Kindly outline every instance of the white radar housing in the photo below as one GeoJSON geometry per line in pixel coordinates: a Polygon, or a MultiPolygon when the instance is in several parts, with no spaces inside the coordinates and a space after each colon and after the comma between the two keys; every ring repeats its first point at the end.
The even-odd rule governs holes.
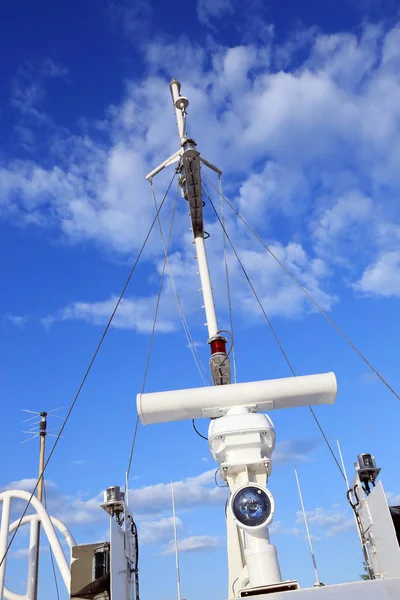
{"type": "Polygon", "coordinates": [[[277,409],[324,404],[333,404],[336,398],[337,388],[336,378],[333,372],[323,374],[311,375],[235,384],[222,385],[137,395],[137,408],[140,419],[144,425],[149,424],[167,422],[197,418],[214,418],[223,416],[231,408],[235,406],[246,406],[253,412],[265,412],[277,409]]]}

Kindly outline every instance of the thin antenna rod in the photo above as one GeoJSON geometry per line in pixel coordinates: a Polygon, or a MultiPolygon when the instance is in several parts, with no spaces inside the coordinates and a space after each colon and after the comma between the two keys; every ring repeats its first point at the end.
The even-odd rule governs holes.
{"type": "Polygon", "coordinates": [[[174,488],[172,480],[171,483],[172,506],[173,518],[174,539],[175,551],[176,565],[177,587],[177,596],[178,600],[181,600],[181,587],[180,578],[179,559],[178,550],[177,535],[176,520],[175,507],[174,488]]]}
{"type": "Polygon", "coordinates": [[[314,569],[316,578],[316,582],[314,585],[315,587],[319,587],[323,585],[320,580],[317,566],[314,552],[313,548],[306,514],[299,480],[297,470],[294,464],[294,471],[296,479],[301,505],[305,526],[312,559],[314,569]]]}
{"type": "Polygon", "coordinates": [[[347,491],[349,488],[349,483],[347,474],[340,446],[338,438],[336,441],[337,443],[338,450],[344,476],[347,487],[347,491]]]}

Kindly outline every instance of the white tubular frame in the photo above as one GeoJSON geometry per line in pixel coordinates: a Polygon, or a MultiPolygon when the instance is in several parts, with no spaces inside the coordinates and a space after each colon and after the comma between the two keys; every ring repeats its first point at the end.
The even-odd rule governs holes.
{"type": "Polygon", "coordinates": [[[2,514],[0,534],[0,561],[3,560],[0,569],[0,598],[4,597],[8,600],[32,600],[34,592],[35,562],[37,541],[38,523],[41,522],[58,565],[68,593],[70,589],[70,568],[64,554],[56,533],[55,528],[63,535],[70,549],[77,544],[66,526],[59,520],[50,516],[40,501],[29,493],[21,490],[11,490],[0,493],[0,502],[2,502],[2,514]],[[17,594],[5,588],[5,578],[7,557],[3,558],[7,550],[9,534],[18,527],[19,519],[10,524],[11,501],[13,498],[28,501],[35,510],[35,514],[28,515],[23,518],[20,525],[31,524],[29,551],[27,590],[25,595],[17,594]]]}

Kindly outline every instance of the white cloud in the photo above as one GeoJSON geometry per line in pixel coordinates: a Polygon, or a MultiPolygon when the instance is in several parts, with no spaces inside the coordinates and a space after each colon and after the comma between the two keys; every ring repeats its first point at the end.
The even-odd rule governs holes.
{"type": "Polygon", "coordinates": [[[204,25],[209,26],[211,29],[215,29],[213,22],[214,19],[219,19],[224,16],[228,14],[232,14],[234,11],[232,0],[197,0],[197,14],[200,22],[204,25]]]}
{"type": "MultiPolygon", "coordinates": [[[[31,492],[36,484],[38,479],[32,478],[23,478],[25,479],[11,481],[10,483],[5,486],[0,486],[0,491],[5,491],[10,489],[19,490],[25,490],[31,492]]],[[[49,481],[45,483],[47,487],[53,487],[53,483],[49,481]]]]}
{"type": "MultiPolygon", "coordinates": [[[[42,79],[64,76],[63,68],[50,63],[43,67],[38,81],[22,74],[13,95],[15,105],[34,114],[37,121],[53,129],[48,151],[31,161],[11,159],[0,166],[1,214],[16,223],[56,229],[72,241],[91,240],[104,249],[127,253],[138,248],[153,216],[153,207],[144,174],[176,149],[177,141],[175,125],[165,72],[182,78],[184,92],[190,99],[190,132],[196,137],[203,154],[220,165],[227,177],[227,196],[237,199],[240,207],[260,232],[273,239],[272,232],[285,233],[285,243],[281,245],[281,255],[300,269],[303,280],[327,310],[336,299],[326,290],[327,278],[344,247],[345,259],[336,268],[351,268],[352,281],[358,280],[362,290],[377,294],[382,281],[374,268],[393,248],[393,232],[400,229],[400,209],[394,201],[400,191],[399,161],[400,157],[400,88],[396,50],[400,26],[386,32],[381,26],[365,26],[359,36],[347,33],[323,35],[311,30],[304,31],[285,48],[284,69],[274,69],[273,59],[283,47],[271,40],[261,48],[255,43],[228,48],[209,37],[202,47],[183,37],[171,44],[155,38],[143,51],[148,73],[139,80],[127,82],[125,95],[120,104],[106,108],[103,121],[86,122],[80,135],[55,125],[42,109],[42,79]],[[300,44],[308,54],[300,65],[290,68],[290,56],[300,44]],[[311,252],[306,222],[312,222],[315,248],[311,252]],[[359,252],[366,238],[369,249],[359,252]]],[[[271,313],[297,316],[305,311],[295,288],[279,284],[277,291],[257,268],[258,278],[271,313]]],[[[213,13],[229,14],[233,6],[226,1],[204,2],[199,5],[210,21],[213,13]]],[[[180,204],[173,251],[183,252],[184,204],[180,204]]],[[[260,260],[249,249],[247,235],[238,229],[234,241],[260,266],[260,260]]],[[[388,275],[382,287],[386,296],[398,294],[388,275]]],[[[160,246],[151,245],[152,258],[161,256],[160,246]]],[[[168,177],[163,174],[156,184],[161,188],[168,177]]],[[[30,127],[24,134],[26,143],[32,138],[30,127]]],[[[392,263],[388,272],[395,275],[392,263]]]]}
{"type": "MultiPolygon", "coordinates": [[[[47,504],[49,513],[61,519],[66,525],[92,523],[97,523],[105,520],[105,513],[98,505],[104,500],[101,492],[96,497],[85,500],[81,495],[70,495],[62,493],[54,482],[50,480],[46,480],[46,484],[47,504]]],[[[11,490],[23,490],[28,492],[32,491],[38,480],[31,477],[19,480],[13,481],[4,486],[0,487],[0,491],[11,490]]],[[[15,504],[14,511],[25,502],[19,499],[15,504]]]]}
{"type": "Polygon", "coordinates": [[[389,504],[389,506],[396,506],[400,505],[400,494],[396,494],[393,492],[390,491],[386,492],[386,497],[389,504]]]}
{"type": "Polygon", "coordinates": [[[349,245],[361,249],[365,244],[365,236],[372,233],[375,222],[374,215],[374,204],[372,199],[361,194],[359,190],[353,190],[348,192],[336,200],[334,205],[326,209],[320,217],[314,228],[313,234],[318,254],[322,255],[326,258],[329,254],[333,254],[332,260],[338,259],[338,255],[343,260],[346,255],[349,256],[349,245]]]}
{"type": "MultiPolygon", "coordinates": [[[[148,297],[146,298],[126,298],[122,300],[114,317],[112,325],[117,328],[124,329],[133,329],[145,334],[152,330],[157,297],[148,297]]],[[[42,321],[45,326],[49,326],[55,321],[81,320],[86,321],[95,325],[105,325],[113,311],[117,301],[117,297],[111,297],[109,300],[91,303],[87,302],[77,302],[61,310],[57,315],[45,317],[42,321]]],[[[161,332],[170,332],[174,330],[176,326],[169,320],[161,317],[157,319],[156,331],[161,332]]]]}
{"type": "Polygon", "coordinates": [[[26,61],[19,67],[13,82],[11,100],[11,106],[19,111],[19,117],[14,129],[18,136],[23,147],[28,150],[32,150],[36,141],[36,137],[34,131],[36,127],[44,127],[53,130],[57,129],[51,116],[45,111],[44,106],[47,94],[46,93],[45,81],[57,79],[65,79],[68,74],[68,70],[62,65],[56,63],[48,57],[42,60],[30,60],[26,61]]]}
{"type": "Polygon", "coordinates": [[[77,459],[70,462],[71,467],[72,466],[81,466],[87,463],[88,462],[84,459],[77,459]]]}
{"type": "MultiPolygon", "coordinates": [[[[242,250],[239,255],[252,281],[268,315],[283,315],[287,317],[297,317],[312,310],[312,306],[304,294],[283,271],[277,262],[263,252],[251,250],[242,250]]],[[[275,255],[296,277],[325,310],[330,310],[337,299],[334,295],[330,295],[322,289],[321,284],[327,277],[328,271],[326,263],[318,258],[310,259],[301,244],[290,242],[286,247],[278,243],[273,243],[269,246],[275,255]]],[[[261,312],[251,290],[241,287],[239,293],[240,300],[238,304],[244,312],[248,311],[252,314],[261,312]]],[[[236,264],[233,273],[238,277],[240,268],[236,264]]]]}
{"type": "Polygon", "coordinates": [[[108,14],[112,22],[124,35],[127,39],[133,43],[137,43],[143,39],[149,31],[153,11],[151,3],[145,0],[107,0],[106,5],[108,14]]]}
{"type": "MultiPolygon", "coordinates": [[[[314,525],[321,528],[327,537],[333,537],[339,534],[344,533],[355,527],[354,516],[349,512],[351,510],[341,511],[336,508],[326,509],[316,508],[312,510],[306,511],[307,519],[310,526],[314,525]]],[[[304,518],[302,512],[298,510],[297,514],[296,523],[304,522],[304,518]]]]}
{"type": "Polygon", "coordinates": [[[6,314],[8,315],[3,315],[1,318],[5,321],[7,321],[17,327],[22,328],[26,323],[28,319],[28,317],[27,316],[6,314]]]}
{"type": "Polygon", "coordinates": [[[386,297],[400,297],[400,252],[398,251],[384,253],[372,264],[367,267],[359,281],[355,284],[354,288],[368,294],[374,294],[386,297]]]}
{"type": "MultiPolygon", "coordinates": [[[[174,491],[176,507],[182,509],[189,509],[201,505],[208,505],[221,504],[226,500],[227,494],[226,489],[216,487],[214,482],[215,468],[194,477],[190,477],[178,482],[174,482],[174,491]]],[[[135,513],[139,515],[153,514],[156,515],[171,510],[171,483],[159,483],[156,484],[130,490],[130,506],[135,513]]]]}
{"type": "MultiPolygon", "coordinates": [[[[210,550],[214,550],[218,547],[220,543],[220,539],[216,536],[206,535],[200,535],[198,536],[191,536],[178,540],[178,548],[179,552],[190,552],[210,550]]],[[[164,555],[173,554],[175,551],[175,547],[173,539],[162,553],[164,555]]]]}
{"type": "MultiPolygon", "coordinates": [[[[140,540],[142,544],[167,544],[164,554],[169,554],[173,543],[173,517],[169,516],[172,510],[171,501],[171,485],[161,483],[130,490],[130,506],[137,521],[140,540]],[[157,518],[149,519],[149,515],[157,515],[157,518]]],[[[62,493],[52,481],[46,480],[47,494],[47,505],[49,513],[55,516],[76,532],[81,527],[93,524],[100,525],[106,523],[107,517],[99,505],[103,500],[102,492],[92,498],[85,499],[80,492],[74,495],[62,493]]],[[[201,505],[223,504],[227,496],[227,490],[215,487],[214,478],[214,469],[174,483],[175,500],[177,509],[191,510],[201,505]]],[[[178,542],[181,552],[215,548],[219,543],[219,538],[215,536],[185,536],[181,534],[186,530],[180,517],[174,518],[182,539],[178,542]]],[[[36,483],[36,479],[23,479],[11,482],[4,487],[0,487],[0,491],[11,489],[24,490],[30,492],[36,483]]],[[[24,501],[14,501],[13,510],[16,519],[20,512],[24,501]]],[[[18,559],[26,556],[27,550],[21,549],[13,553],[18,559]]]]}
{"type": "Polygon", "coordinates": [[[304,439],[302,440],[288,440],[277,443],[275,450],[272,456],[273,465],[277,465],[307,461],[309,460],[312,453],[320,444],[319,440],[309,439],[304,439]]]}
{"type": "MultiPolygon", "coordinates": [[[[173,531],[173,525],[174,521],[173,517],[165,517],[152,521],[141,521],[138,525],[138,532],[140,539],[140,543],[149,544],[165,542],[171,538],[173,531]]],[[[177,516],[175,519],[177,529],[183,527],[183,523],[177,516]]]]}
{"type": "MultiPolygon", "coordinates": [[[[18,559],[23,559],[29,556],[29,551],[30,553],[29,547],[25,548],[21,548],[10,552],[11,557],[18,559]]],[[[40,548],[40,552],[48,552],[49,550],[49,546],[42,546],[41,544],[40,548]]]]}

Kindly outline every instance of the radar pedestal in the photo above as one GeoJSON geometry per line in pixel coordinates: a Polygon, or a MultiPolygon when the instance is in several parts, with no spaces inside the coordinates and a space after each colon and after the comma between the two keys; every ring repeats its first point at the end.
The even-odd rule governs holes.
{"type": "Polygon", "coordinates": [[[271,542],[268,528],[273,519],[275,508],[273,496],[267,488],[268,478],[271,472],[271,457],[275,444],[275,430],[270,417],[262,412],[291,407],[333,403],[336,396],[336,380],[333,373],[319,375],[190,389],[148,394],[139,394],[137,398],[138,413],[143,424],[155,423],[205,417],[211,418],[208,435],[209,447],[212,455],[219,465],[222,478],[229,487],[230,494],[226,513],[229,579],[229,598],[299,589],[296,581],[282,581],[276,548],[271,542]]]}

